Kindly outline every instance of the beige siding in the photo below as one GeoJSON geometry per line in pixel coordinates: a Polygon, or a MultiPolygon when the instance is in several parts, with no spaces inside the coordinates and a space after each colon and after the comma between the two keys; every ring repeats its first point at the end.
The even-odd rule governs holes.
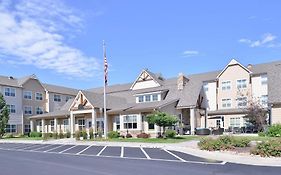
{"type": "Polygon", "coordinates": [[[281,123],[281,106],[277,107],[273,107],[272,110],[272,124],[281,123]]]}

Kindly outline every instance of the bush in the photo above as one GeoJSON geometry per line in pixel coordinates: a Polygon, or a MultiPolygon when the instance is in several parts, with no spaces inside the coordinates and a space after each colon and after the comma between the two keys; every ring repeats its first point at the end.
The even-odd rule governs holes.
{"type": "Polygon", "coordinates": [[[49,133],[44,133],[42,134],[43,140],[48,140],[50,136],[49,133]]]}
{"type": "Polygon", "coordinates": [[[263,137],[267,136],[266,135],[266,132],[258,132],[258,136],[263,137]]]}
{"type": "Polygon", "coordinates": [[[58,139],[58,134],[59,133],[55,132],[52,134],[54,139],[58,139]]]}
{"type": "Polygon", "coordinates": [[[236,147],[245,147],[249,146],[250,140],[246,138],[237,138],[229,136],[222,136],[217,139],[207,138],[202,139],[198,144],[199,148],[203,150],[213,151],[220,150],[226,150],[233,149],[236,147]]]}
{"type": "Polygon", "coordinates": [[[5,138],[14,138],[14,135],[11,133],[7,133],[6,135],[5,133],[5,138]]]}
{"type": "Polygon", "coordinates": [[[132,138],[132,135],[129,133],[127,133],[126,136],[126,138],[132,138]]]}
{"type": "Polygon", "coordinates": [[[94,132],[93,128],[90,128],[89,131],[89,135],[90,139],[93,139],[94,137],[94,132]]]}
{"type": "Polygon", "coordinates": [[[120,135],[119,132],[115,131],[111,131],[109,132],[108,133],[108,138],[112,139],[113,138],[119,138],[120,135]]]}
{"type": "Polygon", "coordinates": [[[71,135],[70,131],[67,131],[65,135],[66,138],[70,138],[71,136],[71,135]]]}
{"type": "Polygon", "coordinates": [[[79,131],[75,131],[74,137],[75,135],[76,140],[80,140],[81,134],[81,132],[79,131]]]}
{"type": "Polygon", "coordinates": [[[281,141],[280,139],[278,140],[264,141],[260,143],[258,143],[256,147],[252,150],[251,149],[251,154],[263,156],[261,157],[268,157],[272,156],[277,157],[281,157],[281,141]]]}
{"type": "Polygon", "coordinates": [[[176,135],[176,131],[172,130],[166,130],[165,132],[165,136],[168,138],[174,138],[176,135]]]}
{"type": "Polygon", "coordinates": [[[64,138],[64,135],[62,131],[59,133],[59,138],[62,139],[64,138]]]}
{"type": "Polygon", "coordinates": [[[267,131],[266,134],[267,136],[272,137],[281,137],[281,124],[275,124],[271,126],[270,126],[267,131]]]}
{"type": "Polygon", "coordinates": [[[32,137],[42,137],[42,133],[41,132],[37,132],[33,131],[34,132],[30,132],[29,136],[32,137]]]}
{"type": "Polygon", "coordinates": [[[82,130],[81,135],[85,141],[87,139],[88,135],[86,131],[87,130],[82,130]]]}
{"type": "Polygon", "coordinates": [[[137,135],[137,138],[150,138],[150,134],[145,133],[141,133],[137,135]]]}

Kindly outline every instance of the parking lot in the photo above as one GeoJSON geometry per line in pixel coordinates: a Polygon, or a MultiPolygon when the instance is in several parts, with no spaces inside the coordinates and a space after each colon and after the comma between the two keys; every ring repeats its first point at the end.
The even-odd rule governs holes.
{"type": "Polygon", "coordinates": [[[28,152],[39,152],[44,153],[63,154],[84,156],[107,157],[111,157],[129,159],[137,159],[152,160],[165,161],[197,163],[218,164],[222,164],[222,162],[211,160],[204,159],[187,154],[181,152],[163,149],[157,148],[128,147],[107,146],[89,145],[79,145],[57,144],[34,144],[12,143],[0,143],[0,149],[3,150],[21,151],[28,152]]]}

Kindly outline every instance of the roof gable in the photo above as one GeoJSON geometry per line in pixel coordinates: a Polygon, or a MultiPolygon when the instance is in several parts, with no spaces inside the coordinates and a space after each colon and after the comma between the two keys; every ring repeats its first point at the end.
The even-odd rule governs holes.
{"type": "Polygon", "coordinates": [[[77,110],[90,109],[94,108],[94,107],[87,98],[82,91],[79,91],[77,95],[70,106],[69,110],[77,110]]]}
{"type": "Polygon", "coordinates": [[[138,77],[134,82],[130,88],[132,90],[143,89],[148,88],[157,87],[161,86],[160,80],[161,81],[154,73],[150,72],[147,70],[143,70],[138,77]]]}
{"type": "Polygon", "coordinates": [[[216,78],[218,79],[227,69],[229,66],[239,65],[239,66],[249,73],[252,73],[249,69],[244,66],[236,60],[234,59],[232,59],[226,66],[217,76],[216,78]]]}

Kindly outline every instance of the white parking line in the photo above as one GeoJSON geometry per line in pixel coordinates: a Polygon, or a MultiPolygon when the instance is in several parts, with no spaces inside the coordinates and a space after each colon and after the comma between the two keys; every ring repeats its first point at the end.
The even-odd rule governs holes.
{"type": "Polygon", "coordinates": [[[7,149],[16,149],[21,148],[21,147],[26,148],[30,146],[30,144],[23,144],[23,145],[12,147],[7,149]],[[23,147],[23,146],[24,146],[25,147],[23,147]]]}
{"type": "Polygon", "coordinates": [[[39,145],[36,144],[34,145],[22,148],[20,149],[24,150],[28,148],[28,149],[31,148],[39,146],[39,145]]]}
{"type": "Polygon", "coordinates": [[[48,152],[61,147],[65,145],[59,145],[59,146],[52,148],[48,150],[42,152],[48,152]]]}
{"type": "MultiPolygon", "coordinates": [[[[45,145],[45,146],[37,148],[31,151],[36,151],[40,149],[42,149],[53,145],[45,145]]],[[[44,145],[43,143],[42,145],[44,145]]]]}
{"type": "Polygon", "coordinates": [[[187,161],[183,159],[171,152],[165,149],[163,149],[164,151],[175,157],[183,162],[185,162],[187,161]]]}
{"type": "Polygon", "coordinates": [[[84,149],[81,151],[75,154],[78,155],[90,148],[92,145],[87,146],[85,149],[84,149]]]}
{"type": "Polygon", "coordinates": [[[103,151],[108,147],[106,146],[105,145],[102,149],[96,156],[100,156],[103,151]]]}
{"type": "Polygon", "coordinates": [[[73,146],[72,146],[58,153],[60,153],[60,154],[65,152],[79,145],[75,145],[73,146]]]}
{"type": "Polygon", "coordinates": [[[143,152],[147,159],[151,159],[149,156],[141,146],[140,148],[142,152],[143,152]]]}
{"type": "Polygon", "coordinates": [[[123,159],[124,155],[124,147],[122,145],[121,150],[120,157],[122,157],[123,159]]]}

